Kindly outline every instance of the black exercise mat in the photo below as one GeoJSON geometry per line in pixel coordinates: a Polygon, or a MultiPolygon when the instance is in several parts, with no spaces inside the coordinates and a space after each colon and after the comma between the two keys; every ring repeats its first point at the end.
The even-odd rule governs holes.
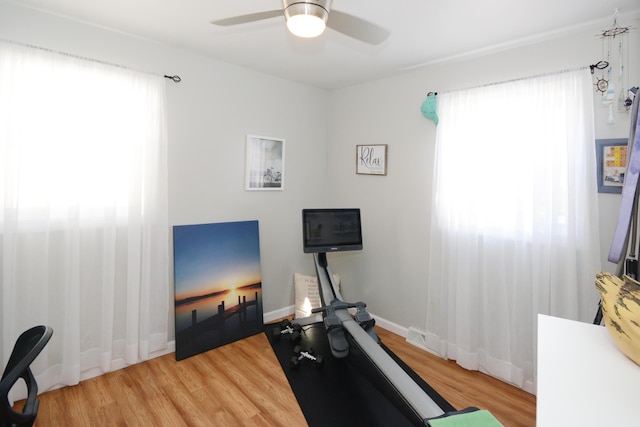
{"type": "MultiPolygon", "coordinates": [[[[324,323],[317,323],[303,328],[301,340],[298,344],[305,350],[312,349],[314,354],[323,356],[323,367],[318,367],[312,360],[302,359],[297,369],[290,368],[290,361],[294,354],[295,343],[289,341],[289,335],[285,334],[278,339],[273,339],[272,330],[277,324],[265,325],[265,332],[284,371],[310,427],[371,426],[392,426],[396,427],[421,425],[418,419],[411,411],[385,383],[378,374],[375,368],[355,344],[351,343],[349,356],[342,359],[335,359],[331,354],[324,323]]],[[[445,411],[451,411],[455,409],[387,348],[383,347],[432,399],[445,411]]]]}

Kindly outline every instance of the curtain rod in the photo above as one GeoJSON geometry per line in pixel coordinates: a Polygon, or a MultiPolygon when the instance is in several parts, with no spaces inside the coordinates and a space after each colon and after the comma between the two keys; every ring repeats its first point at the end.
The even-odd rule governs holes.
{"type": "MultiPolygon", "coordinates": [[[[137,70],[129,67],[93,58],[91,58],[52,49],[17,41],[0,38],[0,42],[26,47],[51,53],[71,57],[77,59],[98,63],[104,65],[110,66],[153,75],[159,75],[155,73],[137,70]]],[[[163,77],[171,80],[178,84],[182,79],[177,75],[170,76],[168,75],[163,75],[163,77]]]]}
{"type": "Polygon", "coordinates": [[[578,68],[565,69],[557,71],[522,77],[497,82],[489,83],[471,87],[440,92],[428,92],[427,96],[440,94],[445,93],[450,93],[459,91],[476,89],[481,88],[520,81],[560,74],[573,71],[583,70],[590,68],[593,74],[593,68],[597,68],[600,69],[600,63],[594,65],[577,67],[578,68]]]}

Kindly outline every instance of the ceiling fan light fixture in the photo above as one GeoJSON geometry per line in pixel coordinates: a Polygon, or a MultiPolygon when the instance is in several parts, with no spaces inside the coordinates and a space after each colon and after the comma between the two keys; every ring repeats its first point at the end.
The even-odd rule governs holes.
{"type": "Polygon", "coordinates": [[[299,37],[306,38],[312,38],[320,35],[325,31],[331,1],[292,1],[283,0],[284,8],[284,12],[286,19],[288,28],[291,33],[299,37]]]}

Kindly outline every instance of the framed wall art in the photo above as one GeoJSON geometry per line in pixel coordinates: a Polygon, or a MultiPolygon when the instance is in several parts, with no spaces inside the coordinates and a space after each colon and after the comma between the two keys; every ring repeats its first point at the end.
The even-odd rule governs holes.
{"type": "Polygon", "coordinates": [[[598,192],[603,193],[614,193],[621,194],[622,190],[628,158],[628,142],[626,138],[618,138],[616,139],[600,139],[596,140],[596,150],[597,172],[598,192]]]}
{"type": "Polygon", "coordinates": [[[181,360],[200,353],[261,332],[263,328],[262,285],[258,220],[248,221],[187,225],[173,226],[174,260],[174,283],[176,360],[181,360]]]}
{"type": "Polygon", "coordinates": [[[284,186],[285,139],[248,135],[246,143],[245,176],[245,189],[249,191],[273,191],[283,190],[284,186]]]}
{"type": "Polygon", "coordinates": [[[356,174],[375,175],[387,175],[387,144],[378,144],[374,145],[356,145],[356,174]]]}

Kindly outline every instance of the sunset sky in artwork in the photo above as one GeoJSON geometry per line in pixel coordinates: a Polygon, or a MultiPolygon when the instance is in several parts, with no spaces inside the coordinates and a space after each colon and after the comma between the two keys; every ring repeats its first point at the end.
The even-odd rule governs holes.
{"type": "Polygon", "coordinates": [[[261,282],[260,254],[258,221],[233,222],[178,226],[173,227],[174,252],[175,300],[198,296],[261,282]]]}

